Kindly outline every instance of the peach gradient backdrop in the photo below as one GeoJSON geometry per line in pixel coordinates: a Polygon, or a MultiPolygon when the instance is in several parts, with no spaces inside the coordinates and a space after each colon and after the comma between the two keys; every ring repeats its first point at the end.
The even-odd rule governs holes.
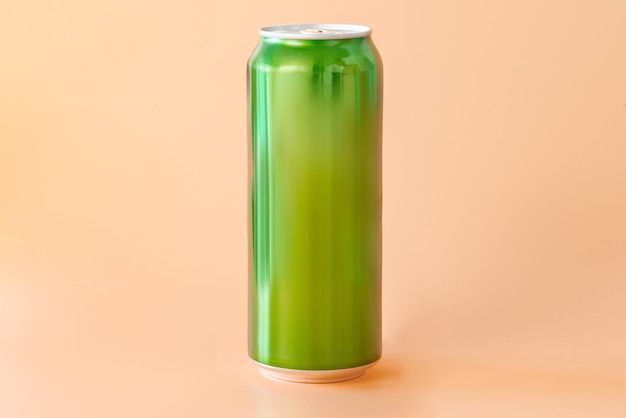
{"type": "Polygon", "coordinates": [[[136,0],[84,1],[5,0],[0,3],[0,417],[164,417],[377,417],[625,417],[626,409],[626,3],[617,0],[445,1],[290,1],[136,0]],[[385,64],[384,191],[384,359],[362,380],[331,386],[292,385],[265,380],[246,358],[246,133],[245,62],[257,42],[257,29],[263,25],[304,22],[358,23],[371,26],[385,64]]]}

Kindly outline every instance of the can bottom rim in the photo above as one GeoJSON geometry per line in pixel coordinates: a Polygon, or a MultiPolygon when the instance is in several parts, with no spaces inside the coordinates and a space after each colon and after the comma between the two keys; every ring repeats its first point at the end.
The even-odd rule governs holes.
{"type": "Polygon", "coordinates": [[[299,383],[333,383],[346,381],[355,379],[364,375],[366,371],[377,363],[377,361],[361,366],[351,368],[330,370],[311,370],[293,369],[271,366],[251,360],[260,367],[263,375],[270,378],[285,381],[299,383]]]}

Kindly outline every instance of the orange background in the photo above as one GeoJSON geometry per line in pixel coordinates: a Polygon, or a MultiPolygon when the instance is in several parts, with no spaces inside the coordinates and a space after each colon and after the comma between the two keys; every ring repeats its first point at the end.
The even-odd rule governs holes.
{"type": "Polygon", "coordinates": [[[622,1],[335,1],[146,1],[20,0],[0,3],[0,417],[346,417],[350,414],[371,417],[622,417],[626,415],[626,116],[626,4],[622,1]],[[384,190],[384,359],[361,380],[317,387],[265,380],[246,356],[246,121],[245,62],[257,42],[259,26],[309,22],[369,24],[385,65],[384,190]]]}

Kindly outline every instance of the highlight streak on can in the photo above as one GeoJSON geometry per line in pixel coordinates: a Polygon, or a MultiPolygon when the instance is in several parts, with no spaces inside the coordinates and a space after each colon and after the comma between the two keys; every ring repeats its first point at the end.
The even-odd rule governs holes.
{"type": "Polygon", "coordinates": [[[249,223],[250,274],[249,281],[249,356],[261,365],[265,374],[279,379],[303,382],[326,382],[348,380],[359,376],[381,356],[381,202],[382,64],[367,27],[351,25],[292,25],[263,28],[260,32],[262,37],[248,64],[250,208],[249,223]]]}

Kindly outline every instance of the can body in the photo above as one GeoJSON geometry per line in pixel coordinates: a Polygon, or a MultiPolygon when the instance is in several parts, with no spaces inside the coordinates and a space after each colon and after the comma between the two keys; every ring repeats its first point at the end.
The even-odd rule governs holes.
{"type": "Polygon", "coordinates": [[[382,192],[381,188],[382,72],[381,60],[369,36],[344,39],[291,39],[262,37],[248,64],[249,140],[249,356],[258,363],[280,369],[323,371],[356,368],[374,363],[381,356],[381,226],[382,192]]]}

